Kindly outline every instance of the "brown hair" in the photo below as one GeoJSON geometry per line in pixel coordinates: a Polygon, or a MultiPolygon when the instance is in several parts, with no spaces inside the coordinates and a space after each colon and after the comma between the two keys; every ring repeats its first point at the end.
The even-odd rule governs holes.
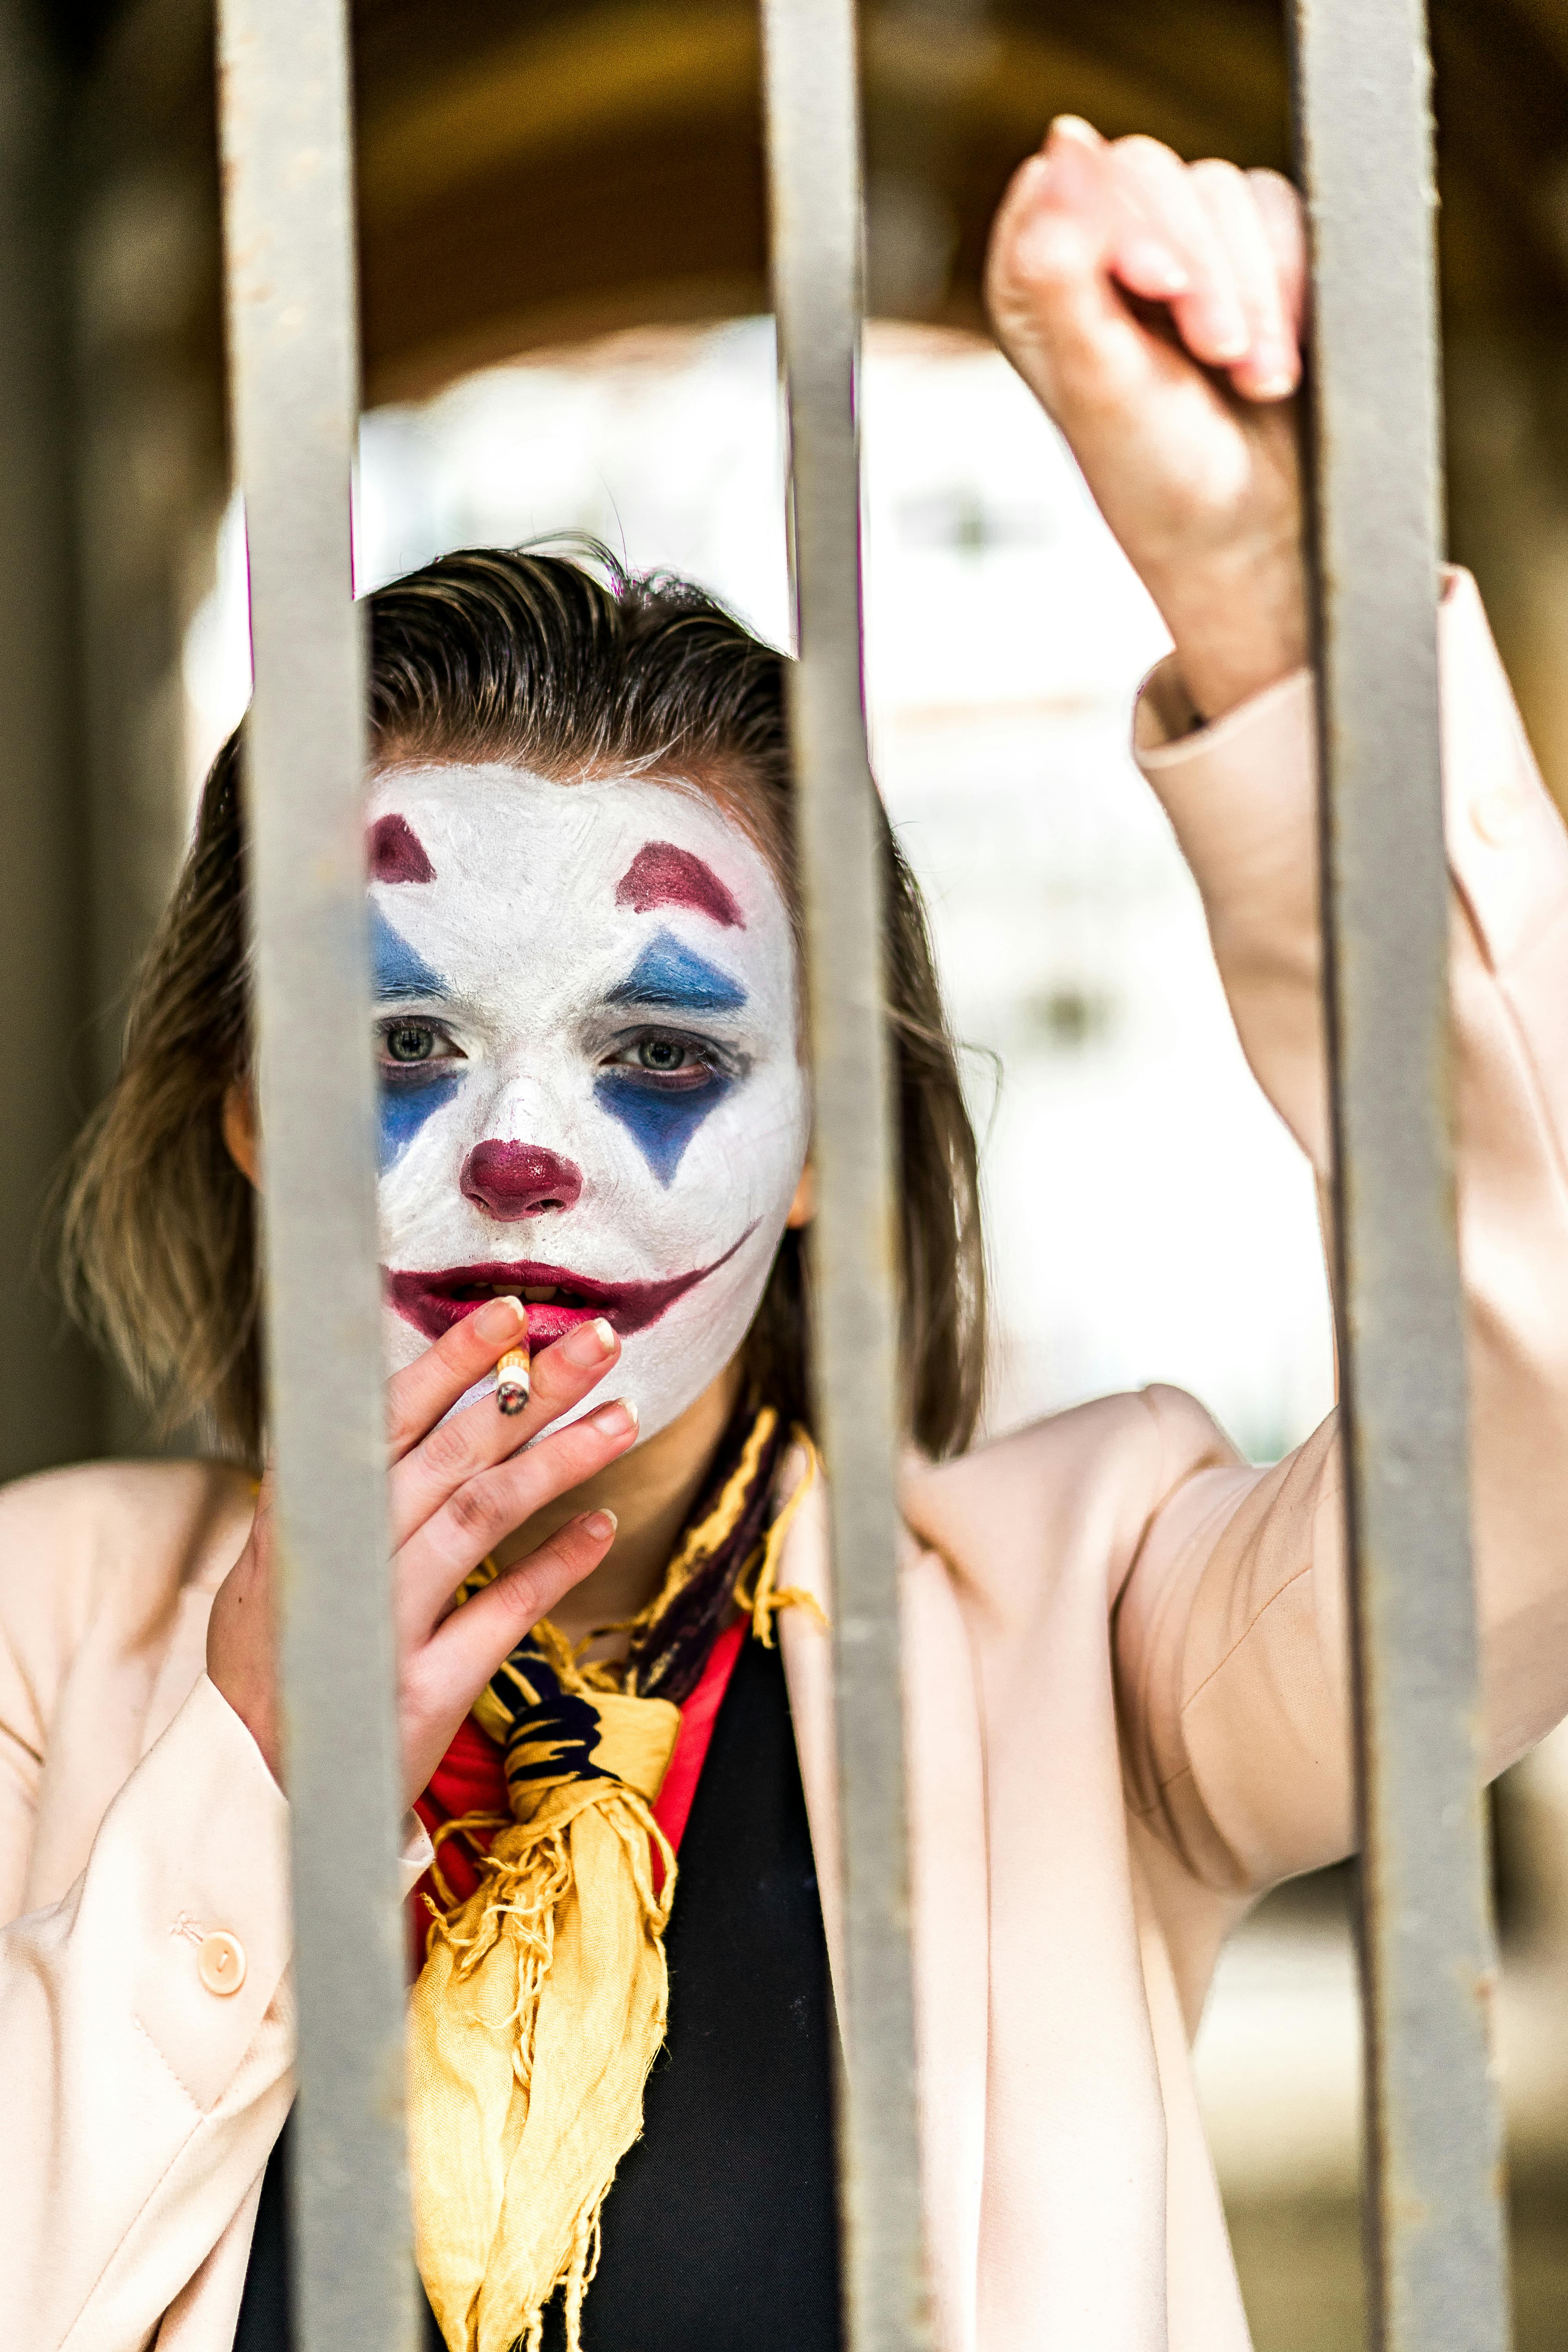
{"type": "MultiPolygon", "coordinates": [[[[561,781],[630,769],[714,796],[767,855],[795,908],[793,805],[785,707],[785,661],[702,592],[670,575],[629,576],[605,549],[588,545],[583,556],[486,550],[450,554],[369,597],[369,709],[374,760],[382,768],[415,760],[512,761],[561,781]]],[[[121,1072],[77,1147],[64,1208],[67,1295],[80,1318],[113,1349],[166,1424],[205,1418],[221,1447],[255,1465],[262,1444],[259,1285],[254,1196],[222,1139],[224,1098],[249,1069],[251,1049],[241,727],[219,753],[205,787],[194,842],[132,1001],[121,1072]]],[[[900,1354],[906,1426],[934,1456],[962,1449],[973,1433],[983,1386],[984,1294],[975,1150],[917,887],[884,817],[880,830],[887,883],[886,977],[900,1177],[900,1354]]],[[[808,1423],[807,1236],[786,1232],[745,1347],[752,1383],[784,1412],[808,1423]]]]}

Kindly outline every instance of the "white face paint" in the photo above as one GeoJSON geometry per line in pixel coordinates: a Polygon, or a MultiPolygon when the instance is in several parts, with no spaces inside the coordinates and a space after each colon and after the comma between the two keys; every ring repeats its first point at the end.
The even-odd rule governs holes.
{"type": "Polygon", "coordinates": [[[643,1440],[668,1425],[710,1381],[739,1347],[760,1300],[804,1163],[808,1136],[807,1087],[798,1056],[794,943],[786,907],[765,860],[737,826],[707,801],[643,780],[558,784],[498,764],[401,770],[377,784],[371,804],[371,898],[383,1143],[379,1196],[389,1359],[397,1367],[501,1287],[526,1297],[535,1351],[576,1322],[604,1314],[623,1339],[611,1390],[638,1405],[643,1440]]]}

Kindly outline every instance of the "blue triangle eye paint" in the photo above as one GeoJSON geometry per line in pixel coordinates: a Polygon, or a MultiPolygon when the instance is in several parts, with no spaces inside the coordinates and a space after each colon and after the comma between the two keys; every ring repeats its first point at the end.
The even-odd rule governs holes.
{"type": "Polygon", "coordinates": [[[644,949],[628,977],[608,992],[612,1003],[662,1009],[681,1014],[739,1012],[747,1003],[747,992],[737,981],[684,945],[668,930],[661,929],[644,949]]]}
{"type": "MultiPolygon", "coordinates": [[[[378,1171],[383,1175],[397,1163],[428,1118],[452,1098],[461,1083],[464,1065],[441,1061],[430,1066],[427,1075],[417,1062],[403,1066],[408,1075],[391,1079],[383,1069],[379,1090],[378,1171]]],[[[373,900],[370,914],[373,984],[377,1002],[416,1001],[446,994],[446,983],[388,923],[373,900]]]]}
{"type": "Polygon", "coordinates": [[[667,1189],[673,1180],[682,1156],[697,1129],[730,1092],[735,1081],[729,1073],[713,1068],[699,1085],[668,1092],[631,1071],[605,1072],[595,1080],[595,1096],[600,1107],[626,1126],[659,1183],[667,1189]]]}
{"type": "Polygon", "coordinates": [[[448,992],[447,983],[392,927],[374,899],[370,903],[370,940],[374,993],[378,1001],[443,996],[448,992]]]}
{"type": "Polygon", "coordinates": [[[389,1082],[383,1078],[380,1094],[378,1138],[378,1172],[384,1175],[402,1157],[429,1118],[453,1097],[463,1080],[446,1065],[441,1065],[441,1076],[389,1082]]]}

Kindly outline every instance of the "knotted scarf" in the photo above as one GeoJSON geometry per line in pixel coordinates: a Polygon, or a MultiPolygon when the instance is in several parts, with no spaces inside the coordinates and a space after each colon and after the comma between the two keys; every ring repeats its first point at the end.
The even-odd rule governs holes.
{"type": "MultiPolygon", "coordinates": [[[[437,1842],[460,1835],[475,1849],[478,1885],[459,1897],[435,1869],[445,1907],[436,1906],[410,2013],[410,2148],[419,2269],[449,2352],[539,2352],[545,2305],[563,2287],[568,2352],[579,2352],[583,2300],[596,2263],[600,2212],[620,2159],[640,2133],[645,2081],[664,2037],[668,1991],[662,1937],[676,1887],[675,1857],[651,1811],[680,1726],[680,1706],[696,1687],[716,1635],[741,1605],[765,1643],[777,1610],[810,1597],[776,1585],[784,1538],[816,1463],[780,1507],[774,1486],[784,1442],[775,1412],[751,1408],[721,1452],[719,1475],[682,1539],[656,1601],[624,1626],[627,1654],[617,1665],[585,1664],[545,1620],[504,1662],[472,1712],[502,1752],[510,1817],[468,1815],[443,1825],[437,1842]]],[[[459,1590],[459,1601],[497,1572],[489,1561],[459,1590]]]]}

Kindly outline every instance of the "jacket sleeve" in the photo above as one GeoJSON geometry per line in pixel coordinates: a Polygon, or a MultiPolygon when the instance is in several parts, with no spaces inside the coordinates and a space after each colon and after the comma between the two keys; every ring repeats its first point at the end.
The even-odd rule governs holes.
{"type": "MultiPolygon", "coordinates": [[[[1452,574],[1440,616],[1460,1234],[1471,1402],[1471,1462],[1486,1769],[1495,1775],[1568,1711],[1568,835],[1536,772],[1472,583],[1452,574]]],[[[1117,1666],[1133,1802],[1207,1884],[1247,1890],[1344,1855],[1354,1841],[1340,1449],[1333,1418],[1275,1467],[1214,1466],[1176,1484],[1154,1514],[1118,1605],[1117,1666]]],[[[1320,992],[1314,740],[1310,677],[1289,678],[1208,730],[1184,734],[1179,685],[1168,670],[1151,680],[1139,712],[1136,749],[1195,875],[1239,1038],[1258,1080],[1325,1180],[1329,1167],[1327,1078],[1320,992]]],[[[1201,1453],[1198,1407],[1169,1390],[1149,1397],[1174,1461],[1201,1453]]]]}

